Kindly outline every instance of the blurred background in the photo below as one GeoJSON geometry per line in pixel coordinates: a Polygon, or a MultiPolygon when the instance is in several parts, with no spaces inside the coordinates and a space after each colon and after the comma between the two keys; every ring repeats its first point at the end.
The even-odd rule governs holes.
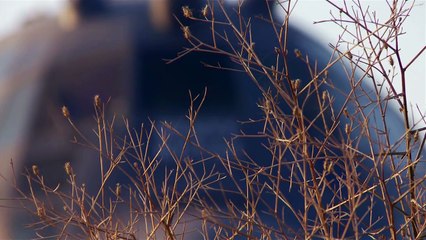
{"type": "MultiPolygon", "coordinates": [[[[100,94],[104,101],[112,98],[107,111],[130,117],[131,122],[137,125],[150,117],[157,120],[165,120],[173,122],[177,128],[183,127],[185,120],[181,118],[189,104],[188,89],[199,94],[208,86],[208,98],[205,106],[208,110],[199,122],[199,136],[208,136],[200,141],[216,152],[223,148],[222,137],[239,130],[235,117],[241,120],[250,115],[256,107],[254,99],[252,106],[244,103],[256,91],[254,87],[241,81],[242,77],[229,72],[220,72],[202,67],[199,61],[214,62],[223,61],[213,56],[201,56],[196,54],[166,66],[163,60],[175,57],[185,44],[180,28],[171,13],[180,13],[182,4],[195,9],[202,9],[202,1],[194,1],[133,0],[0,0],[0,120],[0,173],[8,179],[9,160],[14,159],[16,168],[21,169],[23,165],[35,164],[61,170],[64,162],[71,160],[81,162],[94,154],[69,144],[72,130],[60,113],[60,107],[66,104],[84,132],[89,132],[93,125],[93,95],[100,94]],[[68,158],[57,162],[58,155],[68,158]]],[[[293,27],[296,33],[294,42],[298,41],[297,36],[308,36],[310,41],[323,48],[313,48],[317,51],[327,49],[327,43],[335,43],[342,30],[330,23],[312,24],[317,21],[329,19],[331,7],[323,1],[306,0],[298,2],[293,14],[293,27]]],[[[402,38],[401,50],[405,61],[413,57],[426,43],[426,2],[418,0],[405,25],[406,34],[402,38]]],[[[422,111],[426,111],[426,55],[422,55],[408,74],[408,90],[410,103],[418,106],[422,111]]],[[[15,234],[21,231],[20,219],[3,223],[4,217],[0,219],[0,226],[13,226],[9,229],[15,234]]],[[[92,177],[88,164],[75,164],[78,172],[92,177]]],[[[387,8],[385,1],[365,1],[375,9],[387,8]]],[[[206,30],[194,24],[190,29],[200,35],[206,30]]],[[[247,13],[258,14],[260,10],[254,3],[247,13]]],[[[274,13],[277,19],[284,17],[277,7],[274,13]]],[[[230,8],[236,4],[237,0],[228,0],[227,4],[230,8]]],[[[385,18],[388,12],[378,12],[379,18],[385,18]]],[[[8,229],[0,230],[1,235],[7,236],[8,229]]],[[[56,182],[60,176],[53,176],[51,181],[56,182]]],[[[225,66],[232,67],[232,63],[224,61],[225,66]]],[[[9,194],[2,188],[1,195],[9,194]]],[[[305,48],[309,49],[310,44],[305,44],[305,48]]],[[[320,57],[325,55],[315,53],[320,57]]]]}

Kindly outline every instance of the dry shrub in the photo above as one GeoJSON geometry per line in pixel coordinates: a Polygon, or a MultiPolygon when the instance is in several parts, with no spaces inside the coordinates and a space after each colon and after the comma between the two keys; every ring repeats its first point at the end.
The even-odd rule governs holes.
{"type": "MultiPolygon", "coordinates": [[[[389,18],[379,22],[371,10],[361,2],[328,3],[340,13],[329,21],[342,27],[343,33],[335,44],[331,44],[331,58],[325,66],[320,66],[306,53],[296,49],[288,49],[290,10],[297,4],[292,1],[279,1],[279,7],[287,14],[282,22],[276,22],[270,11],[270,1],[264,2],[270,14],[266,16],[243,16],[244,4],[240,3],[232,12],[219,1],[209,1],[203,9],[182,8],[184,19],[210,29],[210,36],[194,36],[190,26],[181,25],[183,36],[189,44],[172,62],[193,52],[202,52],[223,55],[239,65],[239,69],[224,69],[243,72],[259,91],[258,107],[262,115],[244,122],[258,127],[255,133],[239,133],[228,141],[226,155],[211,152],[199,143],[195,123],[206,94],[193,97],[187,116],[188,126],[186,133],[175,129],[172,124],[151,122],[137,130],[131,128],[126,120],[127,134],[119,136],[114,133],[114,119],[108,120],[104,113],[104,105],[97,95],[94,101],[97,126],[95,130],[97,143],[90,142],[89,137],[79,131],[72,120],[72,114],[65,107],[62,111],[76,132],[76,142],[91,148],[99,153],[100,188],[94,192],[89,192],[78,181],[78,173],[73,171],[72,162],[64,165],[68,190],[47,186],[37,166],[26,174],[31,191],[19,191],[28,210],[40,219],[30,227],[38,231],[55,228],[55,238],[127,239],[148,238],[184,239],[200,234],[206,238],[221,239],[249,238],[258,239],[357,239],[361,238],[382,239],[423,239],[425,232],[425,217],[424,172],[416,168],[423,162],[425,138],[419,125],[411,119],[405,86],[406,74],[412,63],[423,54],[425,47],[407,63],[401,60],[398,44],[403,24],[414,4],[409,1],[388,1],[389,18]],[[272,38],[268,47],[273,55],[273,61],[266,61],[255,42],[256,26],[269,26],[272,38]],[[304,66],[311,79],[296,79],[290,63],[295,59],[304,66]],[[398,105],[403,121],[396,131],[389,118],[399,113],[392,113],[390,105],[398,105]],[[255,154],[239,149],[236,143],[254,140],[259,146],[255,154]],[[114,183],[112,176],[117,172],[125,176],[127,184],[114,183]],[[337,68],[344,73],[345,79],[331,79],[337,68]],[[161,140],[159,146],[151,143],[153,137],[161,140]],[[402,92],[395,91],[395,84],[402,84],[402,92]],[[195,225],[198,229],[196,233],[190,231],[195,225]]],[[[207,66],[221,69],[220,65],[211,64],[207,66]]]]}

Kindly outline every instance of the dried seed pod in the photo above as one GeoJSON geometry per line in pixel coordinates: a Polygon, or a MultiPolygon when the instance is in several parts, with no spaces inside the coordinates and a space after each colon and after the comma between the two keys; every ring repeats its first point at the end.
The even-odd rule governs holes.
{"type": "Polygon", "coordinates": [[[32,171],[35,176],[39,176],[40,174],[39,169],[37,165],[32,165],[32,171]]]}
{"type": "Polygon", "coordinates": [[[328,76],[328,70],[325,70],[324,73],[324,77],[327,78],[328,76]]]}
{"type": "Polygon", "coordinates": [[[116,185],[115,193],[117,197],[119,197],[121,193],[121,186],[118,182],[116,185]]]}
{"type": "Polygon", "coordinates": [[[394,61],[392,57],[393,56],[389,56],[389,62],[392,67],[394,65],[394,61]]]}
{"type": "Polygon", "coordinates": [[[349,50],[346,54],[347,57],[351,60],[353,57],[352,53],[351,53],[349,50]]]}
{"type": "Polygon", "coordinates": [[[349,118],[349,114],[347,108],[344,108],[343,113],[346,118],[349,118]]]}
{"type": "Polygon", "coordinates": [[[415,131],[414,136],[413,134],[414,142],[417,142],[419,139],[419,131],[415,131]]]}
{"type": "Polygon", "coordinates": [[[352,130],[350,125],[348,124],[346,124],[345,127],[345,132],[348,136],[351,132],[351,130],[352,130]]]}
{"type": "Polygon", "coordinates": [[[209,6],[206,4],[201,11],[202,16],[205,18],[207,18],[208,14],[209,6]]]}
{"type": "Polygon", "coordinates": [[[294,90],[298,90],[300,85],[300,79],[295,79],[297,80],[292,80],[291,83],[294,90]]]}
{"type": "Polygon", "coordinates": [[[204,220],[208,218],[209,215],[207,210],[205,209],[204,208],[201,212],[201,216],[203,220],[204,218],[204,220]]]}
{"type": "Polygon", "coordinates": [[[327,100],[328,96],[328,91],[323,91],[322,94],[322,100],[325,101],[327,100]]]}
{"type": "Polygon", "coordinates": [[[331,160],[330,161],[327,157],[327,159],[325,159],[323,164],[323,168],[326,173],[330,173],[332,169],[332,165],[333,167],[331,160]]]}
{"type": "Polygon", "coordinates": [[[387,42],[383,42],[383,45],[386,50],[388,49],[388,45],[387,42]]]}
{"type": "Polygon", "coordinates": [[[188,18],[192,18],[193,17],[192,10],[188,7],[190,6],[182,6],[182,12],[184,17],[188,18]]]}
{"type": "Polygon", "coordinates": [[[95,95],[94,99],[94,103],[96,107],[100,108],[101,106],[101,99],[99,95],[95,95]]]}
{"type": "Polygon", "coordinates": [[[279,77],[278,79],[279,73],[277,68],[276,70],[276,68],[273,64],[271,67],[272,75],[273,79],[279,82],[279,77]]]}
{"type": "Polygon", "coordinates": [[[264,103],[264,110],[267,112],[265,113],[270,113],[271,111],[271,103],[267,98],[264,103]]]}
{"type": "Polygon", "coordinates": [[[188,26],[183,26],[182,29],[184,37],[184,38],[188,40],[190,38],[191,34],[188,26]]]}
{"type": "Polygon", "coordinates": [[[40,218],[46,217],[44,216],[46,215],[44,207],[37,207],[37,216],[40,218]]]}
{"type": "Polygon", "coordinates": [[[299,49],[295,49],[294,52],[296,57],[298,58],[302,58],[302,54],[300,50],[299,49]]]}
{"type": "Polygon", "coordinates": [[[275,54],[279,55],[281,52],[280,48],[276,47],[274,47],[274,50],[275,54]]]}
{"type": "Polygon", "coordinates": [[[70,113],[67,107],[65,106],[63,106],[62,109],[62,113],[65,118],[69,118],[70,117],[70,113]]]}
{"type": "Polygon", "coordinates": [[[70,162],[66,162],[64,166],[65,171],[68,176],[72,176],[72,168],[70,164],[70,162]]]}

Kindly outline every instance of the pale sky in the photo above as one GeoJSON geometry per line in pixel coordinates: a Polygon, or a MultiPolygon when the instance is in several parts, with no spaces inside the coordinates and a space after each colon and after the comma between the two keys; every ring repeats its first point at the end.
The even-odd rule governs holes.
{"type": "Polygon", "coordinates": [[[0,38],[1,38],[17,30],[26,20],[39,14],[55,15],[65,6],[66,2],[65,0],[0,0],[0,14],[1,18],[0,25],[0,38]]]}
{"type": "MultiPolygon", "coordinates": [[[[335,43],[339,34],[343,31],[333,23],[312,24],[317,21],[330,19],[330,11],[332,8],[323,0],[299,0],[293,14],[293,21],[296,21],[298,26],[303,29],[307,29],[307,33],[323,42],[322,44],[335,43]]],[[[426,0],[417,0],[413,9],[404,25],[404,30],[407,34],[400,38],[400,47],[403,60],[405,64],[417,54],[426,44],[426,0]]],[[[413,105],[418,104],[424,113],[426,110],[426,52],[423,52],[422,56],[413,64],[407,72],[407,93],[408,99],[413,105]]],[[[389,18],[389,9],[385,0],[366,0],[361,2],[370,6],[370,10],[375,10],[379,19],[384,20],[389,18]]],[[[339,12],[333,9],[333,12],[336,16],[339,12]]],[[[333,1],[340,5],[343,1],[333,1]]],[[[400,83],[395,85],[399,87],[400,83]]],[[[349,5],[352,1],[348,1],[349,5]]]]}

